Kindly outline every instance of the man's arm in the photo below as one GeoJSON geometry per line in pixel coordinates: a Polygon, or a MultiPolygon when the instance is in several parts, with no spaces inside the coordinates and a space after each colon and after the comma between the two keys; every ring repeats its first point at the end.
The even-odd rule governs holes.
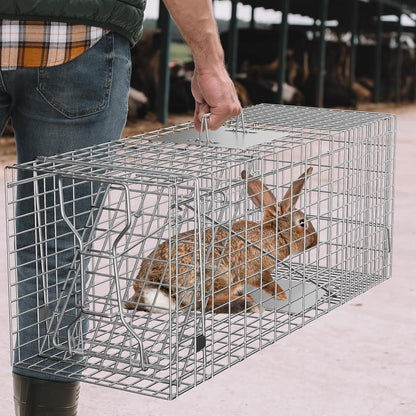
{"type": "Polygon", "coordinates": [[[210,129],[217,129],[229,118],[238,115],[242,110],[233,84],[224,65],[224,54],[219,37],[216,22],[213,15],[212,0],[163,0],[173,19],[176,23],[185,40],[191,49],[194,58],[195,68],[192,84],[192,92],[196,103],[194,120],[196,129],[200,130],[202,114],[211,113],[208,123],[210,129]]]}

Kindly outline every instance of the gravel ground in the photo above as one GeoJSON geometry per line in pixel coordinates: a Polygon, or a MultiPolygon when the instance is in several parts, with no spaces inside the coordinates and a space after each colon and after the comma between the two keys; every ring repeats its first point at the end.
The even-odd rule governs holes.
{"type": "MultiPolygon", "coordinates": [[[[226,415],[251,416],[257,414],[295,416],[416,416],[416,356],[415,352],[416,330],[416,294],[415,285],[416,263],[416,223],[414,216],[416,201],[416,134],[416,105],[394,106],[366,106],[365,110],[395,113],[398,117],[398,133],[394,241],[394,255],[393,278],[278,342],[171,402],[168,402],[83,383],[78,416],[101,415],[165,415],[226,415]]],[[[0,389],[1,415],[13,415],[8,327],[6,256],[5,242],[3,237],[0,248],[4,254],[0,269],[0,340],[0,359],[3,364],[0,369],[0,389]]],[[[0,139],[0,167],[14,163],[15,155],[11,139],[0,139]]],[[[158,127],[150,122],[144,126],[144,130],[151,130],[158,127]]],[[[4,213],[2,209],[0,227],[4,230],[4,213]]],[[[127,134],[138,130],[138,126],[133,126],[127,134]]],[[[0,200],[4,200],[4,194],[0,191],[0,200]]],[[[4,182],[2,168],[0,182],[4,182]]]]}

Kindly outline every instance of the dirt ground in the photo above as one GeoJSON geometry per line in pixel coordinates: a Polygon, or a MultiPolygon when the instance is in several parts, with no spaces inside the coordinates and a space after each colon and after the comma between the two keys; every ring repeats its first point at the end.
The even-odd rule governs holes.
{"type": "MultiPolygon", "coordinates": [[[[415,217],[416,195],[416,105],[392,105],[367,106],[359,109],[371,111],[395,113],[398,118],[398,129],[394,235],[393,278],[278,342],[171,402],[168,402],[83,383],[78,416],[102,415],[189,416],[193,415],[246,416],[260,415],[311,416],[416,416],[416,284],[416,222],[415,217]]],[[[0,415],[13,415],[8,326],[6,255],[4,237],[0,247],[4,254],[0,269],[0,358],[2,365],[0,369],[0,415]]],[[[15,156],[12,138],[1,138],[0,143],[0,167],[14,163],[15,156]]],[[[125,135],[152,130],[160,126],[151,121],[127,129],[125,135]]],[[[192,114],[179,119],[175,118],[173,124],[192,119],[192,114]]],[[[0,228],[5,229],[4,210],[0,215],[0,228]]],[[[4,201],[4,193],[0,192],[0,203],[4,201]]],[[[0,182],[4,182],[2,168],[0,182]]]]}

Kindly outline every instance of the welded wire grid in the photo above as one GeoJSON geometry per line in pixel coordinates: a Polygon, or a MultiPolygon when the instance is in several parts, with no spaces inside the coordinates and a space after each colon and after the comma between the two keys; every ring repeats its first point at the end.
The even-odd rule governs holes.
{"type": "MultiPolygon", "coordinates": [[[[391,276],[391,243],[393,213],[395,120],[394,115],[271,105],[258,105],[245,110],[245,122],[260,135],[263,130],[287,133],[283,137],[245,150],[216,147],[197,142],[175,144],[164,138],[193,129],[192,122],[177,126],[24,164],[9,168],[7,186],[11,335],[11,343],[19,366],[45,372],[79,378],[88,382],[161,398],[171,399],[238,362],[383,281],[391,276]],[[297,208],[305,213],[317,231],[318,244],[271,264],[269,259],[281,257],[286,245],[279,242],[273,250],[261,239],[262,225],[256,242],[246,236],[262,221],[265,206],[256,207],[247,191],[250,180],[258,179],[280,199],[291,185],[309,167],[313,168],[300,195],[297,208]],[[213,293],[233,288],[233,284],[214,287],[213,280],[244,270],[241,280],[250,283],[253,273],[248,265],[252,259],[260,269],[272,269],[274,282],[287,293],[288,300],[280,300],[251,285],[240,285],[239,295],[218,308],[210,303],[213,293]],[[23,246],[18,243],[22,233],[19,227],[19,187],[23,184],[32,186],[34,205],[33,226],[34,275],[22,280],[17,277],[22,264],[16,260],[23,246]],[[23,357],[19,334],[25,329],[18,303],[28,296],[34,297],[38,323],[31,324],[38,336],[38,353],[35,357],[23,357]],[[71,261],[65,266],[54,264],[61,254],[57,233],[72,237],[71,261]],[[133,282],[141,283],[131,311],[124,307],[134,293],[133,282]],[[22,286],[31,279],[36,283],[33,294],[22,294],[22,286]],[[245,303],[245,310],[234,312],[232,301],[245,303]],[[246,222],[242,230],[232,231],[236,221],[246,222]],[[80,213],[77,203],[86,199],[90,201],[80,213]],[[237,239],[244,247],[238,251],[230,244],[237,239]],[[164,247],[169,256],[160,256],[157,247],[164,247]],[[232,259],[237,253],[244,259],[236,264],[232,259]],[[250,259],[249,250],[254,250],[258,258],[250,259]],[[253,309],[248,299],[255,300],[258,309],[253,309]],[[246,171],[249,177],[242,178],[241,171],[246,171]]],[[[288,234],[293,238],[295,230],[289,229],[288,234]]]]}

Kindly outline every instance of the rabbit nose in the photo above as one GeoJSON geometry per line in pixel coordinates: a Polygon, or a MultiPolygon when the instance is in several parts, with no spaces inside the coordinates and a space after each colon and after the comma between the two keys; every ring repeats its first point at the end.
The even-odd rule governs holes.
{"type": "Polygon", "coordinates": [[[314,247],[317,243],[317,235],[316,231],[313,231],[308,237],[307,239],[309,243],[307,246],[307,248],[309,248],[314,247]]]}

